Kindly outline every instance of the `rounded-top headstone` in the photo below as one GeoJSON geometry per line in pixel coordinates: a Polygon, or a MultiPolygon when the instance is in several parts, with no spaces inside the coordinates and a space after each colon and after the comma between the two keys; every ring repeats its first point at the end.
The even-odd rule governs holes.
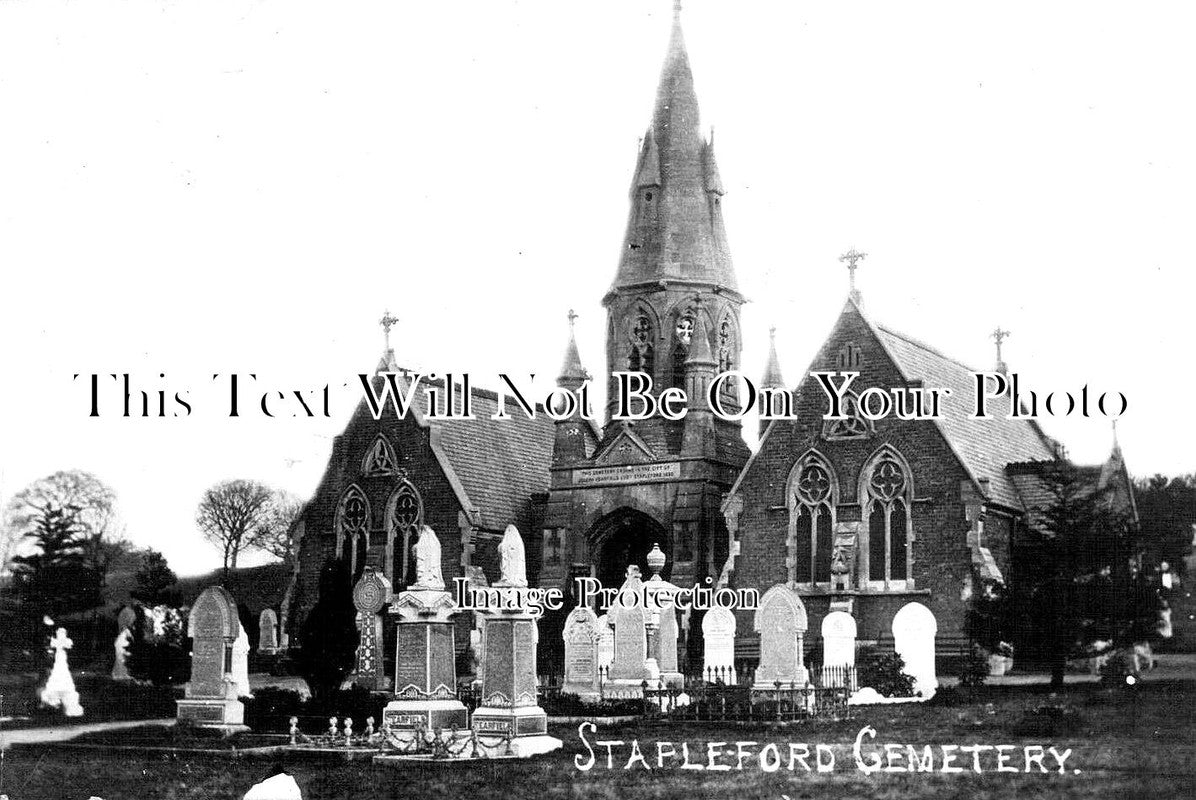
{"type": "Polygon", "coordinates": [[[899,638],[903,636],[914,635],[931,635],[937,633],[937,621],[933,613],[923,604],[916,602],[910,602],[903,606],[894,617],[892,625],[894,636],[899,638]]]}
{"type": "Polygon", "coordinates": [[[843,611],[835,611],[827,614],[823,619],[821,626],[821,633],[823,637],[832,637],[855,638],[857,634],[857,624],[855,618],[843,611]]]}

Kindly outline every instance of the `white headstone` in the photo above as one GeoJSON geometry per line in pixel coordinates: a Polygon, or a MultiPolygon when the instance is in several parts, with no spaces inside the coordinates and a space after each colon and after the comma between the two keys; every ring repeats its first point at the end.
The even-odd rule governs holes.
{"type": "Polygon", "coordinates": [[[127,667],[127,660],[129,653],[129,646],[132,639],[132,631],[128,628],[122,628],[114,641],[114,662],[111,674],[112,679],[118,681],[126,681],[132,679],[127,667]]]}
{"type": "Polygon", "coordinates": [[[279,773],[256,784],[243,796],[243,800],[303,800],[300,788],[292,776],[286,773],[279,773]]]}
{"type": "Polygon", "coordinates": [[[600,635],[598,618],[589,607],[579,606],[570,613],[566,620],[563,632],[565,659],[565,671],[562,692],[581,695],[597,695],[599,679],[598,643],[600,635]]]}
{"type": "Polygon", "coordinates": [[[834,611],[827,614],[822,621],[821,630],[823,649],[822,667],[823,671],[822,682],[824,686],[844,686],[848,681],[849,671],[855,666],[857,623],[850,614],[842,611],[834,611]]]}
{"type": "Polygon", "coordinates": [[[614,629],[614,650],[610,673],[611,680],[637,684],[644,680],[655,680],[658,676],[658,669],[654,672],[655,660],[649,666],[646,635],[647,623],[647,614],[640,599],[642,584],[638,568],[632,565],[627,572],[627,577],[609,611],[609,616],[614,629]]]}
{"type": "Polygon", "coordinates": [[[251,696],[248,668],[248,655],[251,649],[245,629],[241,625],[239,633],[233,645],[232,652],[232,668],[229,675],[236,685],[238,696],[251,696]]]}
{"type": "Polygon", "coordinates": [[[613,662],[614,656],[614,630],[608,614],[602,614],[598,619],[599,634],[598,653],[598,662],[600,670],[609,668],[613,662]]]}
{"type": "Polygon", "coordinates": [[[734,665],[734,643],[736,627],[735,615],[729,609],[717,607],[706,611],[702,623],[704,647],[703,679],[710,682],[721,682],[730,685],[737,682],[734,665]]]}
{"type": "Polygon", "coordinates": [[[277,652],[279,646],[278,639],[278,620],[276,612],[272,609],[268,608],[262,611],[259,617],[259,641],[258,648],[259,652],[270,654],[277,652]]]}
{"type": "Polygon", "coordinates": [[[809,675],[804,663],[803,645],[805,632],[808,628],[808,619],[805,607],[797,591],[787,584],[778,584],[770,588],[763,596],[754,617],[754,630],[760,634],[760,661],[755,675],[754,688],[771,689],[778,683],[786,687],[793,685],[800,688],[808,683],[809,675]]]}
{"type": "Polygon", "coordinates": [[[73,647],[73,641],[67,636],[65,628],[58,627],[54,638],[49,642],[55,653],[54,663],[46,684],[40,694],[40,699],[43,704],[54,707],[61,707],[65,715],[69,717],[83,716],[84,710],[79,701],[79,695],[75,687],[69,668],[66,651],[73,647]]]}
{"type": "Polygon", "coordinates": [[[938,686],[935,667],[935,636],[937,632],[937,622],[932,612],[921,603],[911,602],[902,607],[894,617],[892,625],[896,653],[901,656],[905,664],[904,672],[913,677],[915,682],[914,690],[925,698],[933,695],[938,686]]]}

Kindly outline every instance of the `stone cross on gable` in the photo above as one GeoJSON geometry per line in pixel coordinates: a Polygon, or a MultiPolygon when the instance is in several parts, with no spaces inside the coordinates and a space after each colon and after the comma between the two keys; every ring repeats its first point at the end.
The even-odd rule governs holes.
{"type": "Polygon", "coordinates": [[[390,329],[399,321],[397,317],[392,316],[388,310],[384,312],[384,316],[379,320],[379,324],[384,328],[385,349],[390,350],[390,329]]]}
{"type": "Polygon", "coordinates": [[[849,286],[850,296],[854,299],[858,301],[860,296],[855,284],[855,272],[858,267],[858,262],[867,257],[867,254],[858,251],[853,248],[839,257],[839,260],[847,265],[849,272],[849,286]]]}
{"type": "Polygon", "coordinates": [[[568,318],[569,324],[571,329],[574,328],[575,322],[579,315],[575,313],[574,309],[570,308],[568,312],[568,318]]]}
{"type": "Polygon", "coordinates": [[[1010,335],[1010,332],[1002,329],[999,326],[991,335],[996,345],[997,359],[998,363],[1002,361],[1002,355],[1001,350],[1003,341],[1010,335]]]}

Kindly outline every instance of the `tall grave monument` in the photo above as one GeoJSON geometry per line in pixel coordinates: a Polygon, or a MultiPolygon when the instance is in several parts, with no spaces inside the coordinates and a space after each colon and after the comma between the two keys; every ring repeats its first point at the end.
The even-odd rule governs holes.
{"type": "Polygon", "coordinates": [[[381,610],[392,600],[392,589],[390,581],[367,565],[353,590],[353,600],[357,612],[356,621],[359,637],[354,671],[348,679],[353,683],[373,691],[384,689],[386,682],[384,671],[382,646],[383,635],[381,610]]]}
{"type": "Polygon", "coordinates": [[[453,618],[456,608],[450,593],[446,592],[442,572],[440,544],[433,529],[425,525],[420,528],[417,542],[414,547],[416,582],[391,605],[390,613],[398,615],[394,688],[394,698],[385,708],[383,714],[383,731],[398,744],[411,741],[421,728],[433,731],[452,728],[465,729],[468,723],[466,708],[457,698],[453,618]]]}
{"type": "Polygon", "coordinates": [[[494,586],[501,598],[500,602],[485,611],[484,652],[482,667],[482,704],[473,714],[472,726],[482,747],[493,752],[525,757],[558,749],[562,746],[561,740],[547,735],[547,715],[538,704],[536,657],[538,634],[536,618],[527,608],[525,594],[527,587],[525,552],[522,538],[515,526],[509,525],[499,546],[501,578],[494,586]]]}

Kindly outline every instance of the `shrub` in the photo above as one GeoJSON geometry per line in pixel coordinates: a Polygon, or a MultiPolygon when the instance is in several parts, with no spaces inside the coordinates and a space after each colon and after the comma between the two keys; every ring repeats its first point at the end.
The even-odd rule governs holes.
{"type": "Polygon", "coordinates": [[[888,697],[908,697],[914,695],[914,678],[904,672],[904,660],[896,653],[882,653],[872,647],[864,647],[857,654],[857,671],[859,686],[872,688],[882,695],[888,697]]]}
{"type": "Polygon", "coordinates": [[[988,655],[978,644],[973,644],[967,655],[959,663],[957,674],[960,687],[973,688],[983,686],[988,676],[989,670],[988,655]]]}
{"type": "Polygon", "coordinates": [[[163,633],[157,637],[152,634],[152,622],[146,621],[140,626],[135,626],[133,636],[129,644],[127,666],[130,674],[137,679],[149,681],[157,686],[168,686],[187,681],[190,676],[190,654],[182,629],[181,620],[171,615],[165,622],[163,633]]]}

